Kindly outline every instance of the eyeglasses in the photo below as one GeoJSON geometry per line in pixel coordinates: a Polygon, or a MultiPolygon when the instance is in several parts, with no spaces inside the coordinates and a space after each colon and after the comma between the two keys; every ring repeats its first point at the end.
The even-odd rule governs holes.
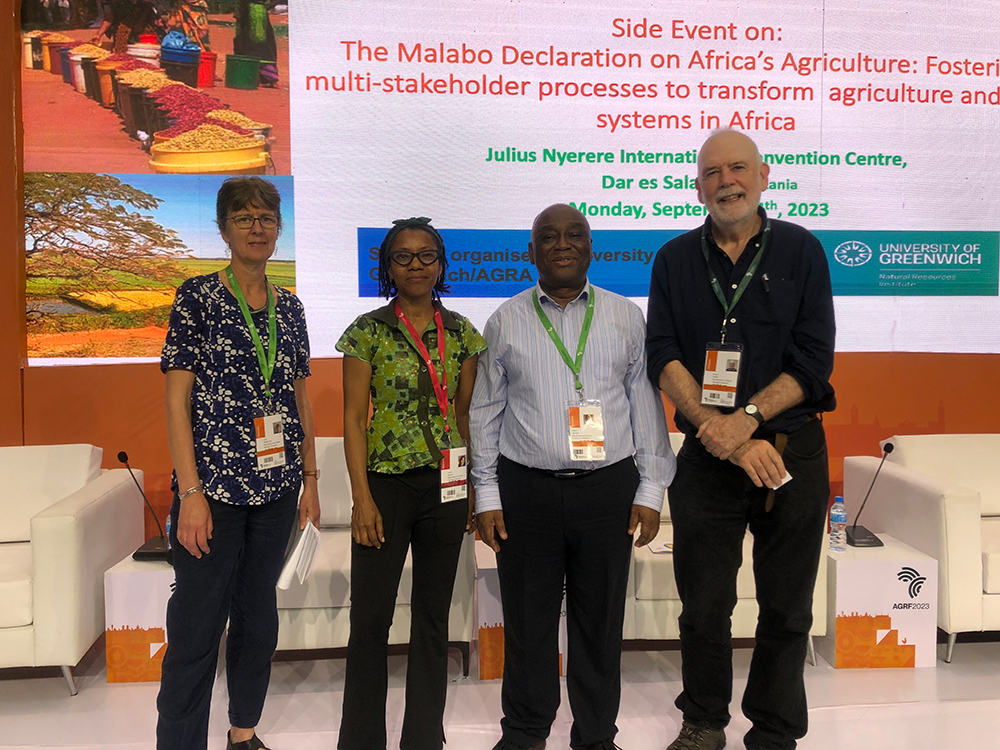
{"type": "Polygon", "coordinates": [[[274,229],[278,224],[278,218],[272,215],[266,215],[258,217],[254,217],[245,215],[230,217],[227,220],[232,222],[235,226],[241,229],[249,229],[253,226],[255,222],[259,222],[262,229],[274,229]]]}
{"type": "Polygon", "coordinates": [[[399,252],[390,254],[390,260],[398,266],[405,267],[410,265],[414,257],[418,259],[421,265],[426,266],[434,264],[440,257],[438,252],[427,250],[416,254],[408,252],[399,252]]]}

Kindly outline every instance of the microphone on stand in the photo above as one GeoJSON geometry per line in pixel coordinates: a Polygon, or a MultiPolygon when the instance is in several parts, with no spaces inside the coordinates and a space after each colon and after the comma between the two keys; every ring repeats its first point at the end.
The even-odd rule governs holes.
{"type": "Polygon", "coordinates": [[[165,535],[156,514],[131,468],[128,461],[128,454],[124,451],[120,451],[117,455],[118,460],[127,468],[141,495],[152,515],[160,533],[160,537],[154,537],[148,540],[135,551],[132,556],[134,560],[144,560],[165,561],[172,564],[172,553],[170,549],[168,540],[165,535]]]}
{"type": "Polygon", "coordinates": [[[884,546],[882,541],[873,533],[863,526],[858,526],[858,520],[862,512],[888,455],[894,451],[894,445],[888,441],[883,448],[883,455],[868,491],[855,517],[853,525],[849,525],[846,529],[847,541],[848,546],[864,548],[879,547],[884,546]]]}

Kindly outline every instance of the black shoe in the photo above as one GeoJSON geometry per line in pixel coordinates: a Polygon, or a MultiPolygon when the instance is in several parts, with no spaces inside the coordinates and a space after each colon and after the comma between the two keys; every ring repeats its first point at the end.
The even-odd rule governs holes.
{"type": "Polygon", "coordinates": [[[538,744],[528,747],[519,745],[505,738],[501,738],[492,749],[495,750],[544,750],[547,741],[543,740],[538,744]]]}
{"type": "Polygon", "coordinates": [[[726,744],[725,734],[724,730],[716,730],[706,727],[696,725],[685,720],[678,736],[667,748],[667,750],[722,750],[726,744]]]}
{"type": "Polygon", "coordinates": [[[255,733],[249,740],[234,743],[227,731],[227,750],[269,750],[258,737],[255,733]]]}

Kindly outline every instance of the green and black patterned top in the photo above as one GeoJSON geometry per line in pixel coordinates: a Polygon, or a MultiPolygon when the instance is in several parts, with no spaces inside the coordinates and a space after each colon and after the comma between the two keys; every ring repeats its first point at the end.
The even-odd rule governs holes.
{"type": "MultiPolygon", "coordinates": [[[[486,341],[467,319],[439,305],[445,332],[445,354],[448,383],[450,433],[445,433],[445,423],[434,394],[430,376],[419,354],[409,340],[405,325],[397,317],[391,304],[359,316],[342,335],[335,348],[372,366],[371,395],[373,410],[367,433],[368,458],[367,466],[370,471],[393,474],[422,466],[435,465],[441,460],[441,448],[461,446],[454,409],[461,365],[468,358],[486,349],[486,341]]],[[[432,319],[421,336],[440,374],[436,326],[432,319]]]]}

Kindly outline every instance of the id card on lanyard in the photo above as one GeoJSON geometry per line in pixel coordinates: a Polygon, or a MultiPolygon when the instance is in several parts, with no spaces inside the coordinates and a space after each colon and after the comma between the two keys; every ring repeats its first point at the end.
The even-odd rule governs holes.
{"type": "MultiPolygon", "coordinates": [[[[450,438],[448,385],[447,377],[445,337],[443,321],[439,308],[435,306],[434,319],[436,328],[439,360],[441,371],[440,377],[420,334],[396,301],[394,305],[394,311],[400,321],[404,323],[412,344],[422,359],[428,371],[437,402],[443,418],[446,438],[450,438]]],[[[465,447],[442,449],[442,457],[440,469],[441,502],[447,502],[462,499],[468,497],[467,482],[467,453],[465,447]]]]}
{"type": "Polygon", "coordinates": [[[709,248],[704,232],[701,238],[702,252],[709,272],[712,289],[723,308],[723,316],[719,342],[711,342],[706,345],[705,369],[703,375],[701,397],[701,405],[734,408],[737,404],[737,391],[742,370],[744,345],[737,343],[726,343],[727,323],[736,321],[729,317],[742,297],[757,270],[770,235],[771,224],[769,218],[765,224],[758,250],[731,299],[727,301],[709,259],[709,248]]]}
{"type": "Polygon", "coordinates": [[[584,399],[584,390],[580,375],[584,353],[593,319],[596,295],[592,286],[588,285],[588,300],[585,316],[577,346],[576,357],[572,358],[542,307],[538,298],[537,289],[532,294],[532,300],[538,317],[563,360],[574,374],[577,398],[567,403],[567,429],[571,460],[588,462],[603,461],[606,455],[604,440],[602,405],[599,399],[584,399]]]}
{"type": "Polygon", "coordinates": [[[270,286],[265,276],[267,299],[268,329],[268,346],[266,355],[255,324],[239,283],[232,271],[231,267],[226,266],[226,274],[237,300],[253,341],[264,384],[265,405],[254,418],[255,456],[258,471],[284,466],[286,462],[283,423],[281,416],[275,407],[270,384],[276,363],[276,305],[270,286]]]}

